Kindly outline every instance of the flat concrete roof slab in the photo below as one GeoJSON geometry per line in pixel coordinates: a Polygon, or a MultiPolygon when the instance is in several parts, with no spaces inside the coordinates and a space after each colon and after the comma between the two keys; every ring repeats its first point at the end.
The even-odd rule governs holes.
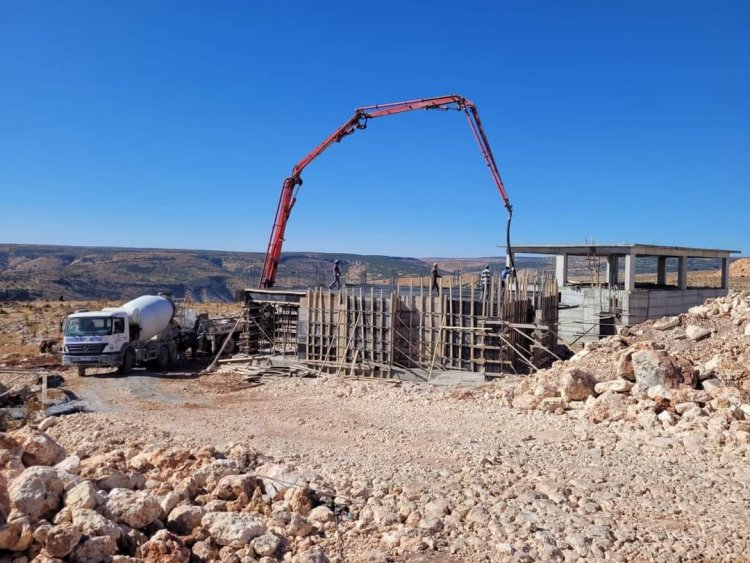
{"type": "Polygon", "coordinates": [[[685,256],[693,258],[727,258],[731,254],[740,254],[738,250],[700,248],[643,244],[639,243],[628,243],[624,244],[593,244],[589,245],[573,244],[551,245],[513,245],[513,251],[517,254],[542,254],[546,255],[597,256],[625,255],[648,256],[661,256],[674,257],[685,256]]]}

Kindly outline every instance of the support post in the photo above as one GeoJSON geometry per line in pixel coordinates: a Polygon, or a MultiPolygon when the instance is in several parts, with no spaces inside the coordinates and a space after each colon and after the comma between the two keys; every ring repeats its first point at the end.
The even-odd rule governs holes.
{"type": "Polygon", "coordinates": [[[616,288],[618,284],[618,277],[619,255],[611,255],[607,257],[607,275],[608,285],[610,289],[616,288]]]}
{"type": "Polygon", "coordinates": [[[667,256],[658,256],[657,263],[657,285],[661,286],[666,285],[666,264],[667,256]]]}
{"type": "Polygon", "coordinates": [[[729,289],[729,261],[728,257],[721,259],[721,289],[729,289]]]}
{"type": "Polygon", "coordinates": [[[625,255],[625,289],[628,293],[635,289],[635,255],[631,250],[630,254],[625,255]]]}
{"type": "Polygon", "coordinates": [[[556,278],[559,286],[562,287],[567,285],[568,279],[568,257],[567,253],[562,255],[556,255],[556,278]]]}
{"type": "Polygon", "coordinates": [[[679,266],[678,275],[678,286],[680,290],[687,290],[687,256],[679,256],[678,259],[679,266]]]}

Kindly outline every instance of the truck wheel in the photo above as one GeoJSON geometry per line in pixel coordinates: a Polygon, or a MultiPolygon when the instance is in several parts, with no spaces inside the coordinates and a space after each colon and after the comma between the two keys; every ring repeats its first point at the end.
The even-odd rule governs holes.
{"type": "Polygon", "coordinates": [[[230,335],[226,337],[228,341],[225,346],[223,351],[223,355],[229,355],[231,354],[235,351],[236,345],[234,338],[230,335]]]}
{"type": "Polygon", "coordinates": [[[161,346],[158,352],[157,359],[157,367],[161,370],[165,370],[169,366],[170,362],[170,356],[168,348],[165,346],[161,346]]]}
{"type": "Polygon", "coordinates": [[[131,372],[134,366],[135,362],[135,355],[133,350],[129,349],[125,352],[122,364],[118,367],[118,373],[123,374],[127,374],[131,372]]]}
{"type": "Polygon", "coordinates": [[[77,370],[78,372],[78,376],[81,377],[85,377],[86,373],[86,368],[82,366],[78,366],[77,370]]]}

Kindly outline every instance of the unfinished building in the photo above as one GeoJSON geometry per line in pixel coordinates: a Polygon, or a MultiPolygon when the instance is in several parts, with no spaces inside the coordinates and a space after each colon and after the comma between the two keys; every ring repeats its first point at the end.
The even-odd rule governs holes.
{"type": "Polygon", "coordinates": [[[290,355],[321,372],[380,377],[395,377],[431,380],[436,372],[451,370],[478,372],[490,377],[506,373],[526,373],[544,367],[557,358],[554,351],[557,340],[558,289],[554,278],[528,272],[506,286],[496,275],[485,288],[474,281],[449,280],[439,292],[432,292],[422,283],[383,289],[368,287],[346,288],[336,292],[318,288],[305,291],[254,289],[243,290],[245,329],[242,345],[246,352],[290,355]]]}
{"type": "Polygon", "coordinates": [[[520,254],[546,255],[555,256],[555,277],[560,290],[559,335],[565,344],[588,341],[616,333],[616,326],[631,326],[647,320],[680,314],[708,299],[727,295],[729,286],[729,256],[738,251],[639,244],[607,244],[603,245],[515,245],[515,251],[520,254]],[[716,270],[695,283],[690,283],[688,279],[689,264],[692,270],[716,270]]]}

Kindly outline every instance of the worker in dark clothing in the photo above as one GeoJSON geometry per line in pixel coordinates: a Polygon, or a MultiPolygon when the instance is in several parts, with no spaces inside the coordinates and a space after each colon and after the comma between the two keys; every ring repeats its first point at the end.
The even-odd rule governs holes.
{"type": "Polygon", "coordinates": [[[341,273],[339,265],[339,260],[335,260],[333,269],[334,279],[332,283],[330,284],[329,289],[334,289],[335,285],[337,290],[340,290],[341,285],[340,284],[340,275],[341,273]]]}
{"type": "Polygon", "coordinates": [[[434,262],[431,272],[431,287],[430,292],[437,290],[439,296],[440,290],[438,283],[438,278],[443,277],[439,273],[438,268],[438,264],[434,262]]]}
{"type": "Polygon", "coordinates": [[[506,280],[510,272],[510,268],[507,266],[505,266],[502,271],[501,274],[501,285],[503,289],[505,288],[506,284],[506,280]]]}
{"type": "Polygon", "coordinates": [[[482,292],[482,299],[485,300],[489,295],[491,279],[491,273],[489,263],[482,271],[480,274],[480,281],[482,292]]]}

